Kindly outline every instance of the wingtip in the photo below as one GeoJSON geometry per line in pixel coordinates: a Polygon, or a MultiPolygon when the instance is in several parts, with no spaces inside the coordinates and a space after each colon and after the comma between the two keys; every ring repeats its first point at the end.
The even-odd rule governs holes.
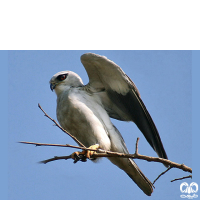
{"type": "Polygon", "coordinates": [[[82,55],[81,56],[80,60],[81,58],[81,62],[87,61],[93,59],[100,59],[98,58],[108,59],[104,56],[102,56],[94,53],[88,52],[90,53],[86,53],[82,55]]]}
{"type": "Polygon", "coordinates": [[[81,60],[84,60],[92,57],[96,57],[98,55],[93,53],[88,52],[90,53],[86,53],[82,55],[81,56],[81,60]]]}

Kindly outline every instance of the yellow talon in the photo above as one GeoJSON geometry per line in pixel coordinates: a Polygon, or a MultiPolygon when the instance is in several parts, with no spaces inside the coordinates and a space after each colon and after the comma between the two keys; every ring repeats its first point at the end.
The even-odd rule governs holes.
{"type": "MultiPolygon", "coordinates": [[[[88,150],[84,150],[81,152],[77,152],[79,151],[72,153],[71,157],[72,155],[72,159],[74,159],[74,163],[75,163],[80,160],[84,162],[88,159],[86,158],[91,159],[91,156],[95,154],[97,152],[88,150]]],[[[99,148],[99,144],[94,144],[96,145],[92,145],[88,148],[90,149],[97,150],[99,148]]]]}
{"type": "MultiPolygon", "coordinates": [[[[92,151],[88,150],[86,152],[86,156],[89,160],[90,158],[90,157],[96,153],[96,151],[92,151]]],[[[88,148],[90,149],[97,150],[99,148],[99,144],[94,144],[96,145],[92,145],[88,148]]]]}

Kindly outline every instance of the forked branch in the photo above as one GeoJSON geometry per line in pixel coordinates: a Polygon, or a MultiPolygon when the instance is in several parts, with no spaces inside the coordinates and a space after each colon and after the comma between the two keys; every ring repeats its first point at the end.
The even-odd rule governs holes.
{"type": "MultiPolygon", "coordinates": [[[[97,150],[91,149],[84,147],[82,147],[66,144],[67,145],[55,144],[37,143],[33,142],[25,142],[23,141],[19,143],[30,144],[32,144],[38,146],[46,146],[63,147],[67,147],[79,149],[84,150],[96,151],[96,153],[92,155],[91,159],[92,158],[107,157],[117,157],[128,158],[145,160],[151,162],[156,162],[164,164],[169,166],[169,167],[167,170],[168,172],[169,168],[176,168],[183,170],[183,171],[192,173],[192,169],[189,167],[183,164],[179,164],[166,159],[161,158],[157,157],[152,157],[144,155],[139,154],[138,151],[138,146],[139,138],[137,138],[136,147],[136,152],[133,154],[127,154],[115,152],[107,151],[100,149],[97,150]]],[[[47,163],[51,161],[62,159],[68,159],[72,158],[71,155],[66,157],[60,157],[56,156],[56,158],[54,157],[56,159],[51,158],[50,160],[44,163],[47,163]]]]}
{"type": "MultiPolygon", "coordinates": [[[[19,143],[28,144],[32,144],[38,146],[46,146],[67,147],[79,149],[84,150],[97,151],[91,157],[91,159],[102,157],[117,157],[128,158],[145,160],[149,162],[156,162],[164,164],[169,166],[168,169],[163,172],[157,177],[153,183],[153,184],[163,175],[168,171],[173,168],[177,168],[183,170],[183,171],[192,173],[192,169],[189,167],[183,164],[179,164],[166,159],[161,158],[157,157],[152,157],[144,155],[140,155],[138,152],[138,146],[139,138],[137,138],[135,152],[134,154],[127,154],[102,150],[103,149],[98,149],[96,150],[87,148],[78,140],[75,137],[65,130],[53,119],[44,111],[40,105],[39,103],[38,106],[42,111],[47,118],[48,118],[55,123],[54,124],[64,132],[70,136],[79,146],[76,146],[67,144],[63,145],[59,144],[48,144],[44,143],[26,142],[23,141],[19,143]]],[[[72,154],[71,155],[65,156],[56,156],[52,158],[45,160],[44,160],[39,163],[43,163],[45,164],[52,161],[60,160],[65,159],[63,160],[73,159],[72,154]]],[[[178,180],[181,180],[186,178],[190,178],[193,176],[191,175],[172,180],[171,182],[178,180]]],[[[82,159],[81,157],[74,161],[75,163],[79,160],[86,161],[86,159],[82,159]]]]}
{"type": "Polygon", "coordinates": [[[54,124],[64,132],[70,136],[73,140],[76,140],[74,141],[80,145],[80,146],[85,147],[83,144],[72,135],[61,127],[57,122],[48,115],[47,114],[42,108],[39,103],[38,106],[42,111],[47,118],[49,118],[53,123],[54,121],[54,124]]]}

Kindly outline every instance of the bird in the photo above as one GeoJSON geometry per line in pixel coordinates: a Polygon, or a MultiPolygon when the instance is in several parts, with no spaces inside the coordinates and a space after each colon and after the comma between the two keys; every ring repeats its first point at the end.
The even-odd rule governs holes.
{"type": "MultiPolygon", "coordinates": [[[[111,121],[112,118],[122,121],[131,121],[135,123],[150,145],[155,151],[159,157],[167,159],[167,156],[157,129],[148,111],[141,98],[139,91],[134,83],[116,63],[104,56],[92,53],[86,53],[81,56],[81,61],[89,77],[89,83],[85,85],[79,75],[71,71],[62,71],[55,74],[49,81],[51,90],[56,92],[57,98],[57,106],[56,111],[57,119],[62,128],[63,128],[79,140],[82,144],[88,148],[98,149],[99,148],[108,151],[123,153],[129,153],[124,140],[119,131],[111,121]]],[[[150,180],[145,176],[134,161],[130,158],[109,157],[108,159],[115,165],[124,171],[138,186],[146,195],[151,196],[154,187],[150,180]]]]}

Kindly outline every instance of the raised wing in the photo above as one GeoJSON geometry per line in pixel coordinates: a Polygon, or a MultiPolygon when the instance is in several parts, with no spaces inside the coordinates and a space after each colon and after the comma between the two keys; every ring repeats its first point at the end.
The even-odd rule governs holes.
{"type": "Polygon", "coordinates": [[[167,156],[160,138],[159,134],[155,125],[153,121],[140,96],[139,92],[137,88],[131,79],[125,74],[121,68],[112,61],[103,56],[97,55],[92,53],[88,53],[81,56],[81,61],[85,68],[88,74],[89,78],[89,84],[87,85],[92,91],[97,92],[101,98],[102,102],[110,117],[120,120],[127,121],[133,121],[138,127],[154,150],[155,150],[159,157],[167,159],[167,156]]]}

